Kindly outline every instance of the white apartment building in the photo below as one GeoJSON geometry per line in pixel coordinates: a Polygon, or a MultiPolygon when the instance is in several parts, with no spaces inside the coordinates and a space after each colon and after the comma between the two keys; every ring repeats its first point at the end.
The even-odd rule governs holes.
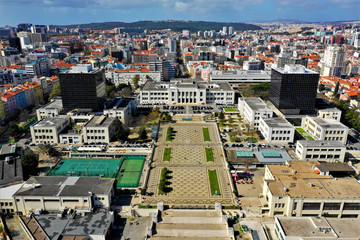
{"type": "Polygon", "coordinates": [[[306,116],[306,117],[302,119],[302,128],[307,132],[316,140],[339,141],[345,144],[346,143],[349,129],[343,124],[335,120],[331,119],[325,119],[317,117],[312,117],[306,116]]]}
{"type": "Polygon", "coordinates": [[[132,79],[136,76],[140,77],[139,84],[140,85],[145,84],[146,81],[149,80],[160,82],[162,77],[162,73],[159,71],[148,72],[136,71],[120,71],[109,69],[111,70],[106,70],[105,74],[106,78],[111,80],[110,81],[116,86],[117,86],[121,84],[126,84],[131,83],[129,84],[133,85],[133,81],[132,79]]]}
{"type": "Polygon", "coordinates": [[[325,216],[340,218],[347,218],[352,217],[357,219],[360,215],[360,183],[354,178],[334,178],[328,175],[320,175],[316,173],[313,168],[318,162],[291,161],[284,165],[266,165],[263,189],[263,195],[267,202],[262,209],[263,212],[267,213],[269,217],[277,216],[316,217],[325,216]]]}
{"type": "Polygon", "coordinates": [[[269,83],[271,79],[271,72],[269,71],[257,70],[246,70],[228,71],[226,72],[218,70],[214,70],[213,72],[212,70],[210,77],[210,81],[219,83],[220,82],[226,82],[232,85],[233,86],[239,86],[251,83],[262,83],[266,82],[269,83]]]}
{"type": "Polygon", "coordinates": [[[136,108],[136,102],[134,98],[114,98],[112,101],[105,105],[105,107],[103,111],[105,116],[113,118],[117,117],[123,124],[127,125],[131,117],[135,114],[136,108]]]}
{"type": "Polygon", "coordinates": [[[114,118],[109,118],[103,115],[101,116],[94,116],[88,123],[84,125],[83,130],[84,142],[87,143],[109,143],[111,140],[114,134],[113,124],[114,118]]]}
{"type": "Polygon", "coordinates": [[[264,101],[260,98],[255,97],[251,97],[249,98],[239,98],[238,103],[238,108],[240,113],[246,120],[250,125],[252,127],[254,127],[254,129],[258,130],[260,125],[260,118],[269,118],[273,117],[273,111],[269,108],[267,106],[264,101]]]}
{"type": "Polygon", "coordinates": [[[307,140],[298,140],[296,146],[296,153],[297,157],[301,160],[315,160],[331,162],[344,162],[346,150],[346,146],[342,143],[338,141],[334,141],[314,140],[315,141],[307,140]]]}
{"type": "Polygon", "coordinates": [[[321,76],[340,76],[343,65],[344,60],[345,52],[341,47],[335,46],[328,46],[324,54],[323,63],[321,71],[321,76]]]}
{"type": "Polygon", "coordinates": [[[211,103],[226,104],[234,104],[234,91],[229,84],[225,83],[216,83],[201,81],[199,80],[183,79],[167,82],[162,82],[158,83],[152,82],[147,82],[141,90],[140,95],[140,104],[207,104],[211,103]]]}
{"type": "Polygon", "coordinates": [[[291,144],[294,140],[295,128],[285,119],[277,117],[278,118],[260,118],[260,123],[259,128],[267,143],[287,143],[291,142],[291,144]]]}
{"type": "Polygon", "coordinates": [[[63,109],[62,100],[58,98],[53,100],[47,104],[43,106],[42,106],[36,110],[38,120],[45,118],[58,116],[63,109]]]}
{"type": "Polygon", "coordinates": [[[69,117],[66,115],[60,115],[55,117],[49,118],[51,117],[44,118],[39,121],[34,125],[30,127],[31,135],[32,139],[32,143],[37,144],[58,144],[59,142],[59,135],[70,123],[69,117]]]}
{"type": "Polygon", "coordinates": [[[29,178],[13,196],[15,212],[25,215],[35,211],[35,209],[41,209],[42,211],[57,212],[62,207],[73,209],[78,208],[88,211],[95,207],[109,208],[114,192],[114,179],[102,179],[98,177],[65,177],[55,176],[57,177],[47,176],[43,177],[37,176],[29,178]]]}
{"type": "Polygon", "coordinates": [[[328,108],[326,109],[322,109],[318,110],[318,117],[320,118],[333,119],[339,122],[340,122],[342,111],[336,108],[328,108]]]}

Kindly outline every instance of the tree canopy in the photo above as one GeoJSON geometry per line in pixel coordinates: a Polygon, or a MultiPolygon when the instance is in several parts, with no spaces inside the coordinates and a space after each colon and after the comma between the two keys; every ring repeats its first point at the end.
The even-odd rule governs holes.
{"type": "Polygon", "coordinates": [[[114,123],[114,136],[117,141],[123,141],[128,139],[128,136],[130,132],[128,128],[123,125],[121,121],[117,118],[115,118],[114,123]]]}
{"type": "Polygon", "coordinates": [[[49,96],[49,100],[51,100],[56,97],[59,96],[61,96],[61,91],[60,84],[59,84],[55,86],[49,96]]]}
{"type": "Polygon", "coordinates": [[[21,162],[23,166],[23,171],[25,176],[29,176],[31,175],[36,176],[38,172],[37,170],[38,166],[38,160],[36,156],[32,154],[23,154],[21,160],[21,162]]]}

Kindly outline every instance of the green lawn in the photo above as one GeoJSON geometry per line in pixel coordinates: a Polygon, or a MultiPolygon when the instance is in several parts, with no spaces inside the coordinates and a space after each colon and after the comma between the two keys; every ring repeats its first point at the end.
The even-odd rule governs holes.
{"type": "Polygon", "coordinates": [[[212,148],[205,148],[206,154],[206,156],[207,162],[211,162],[210,161],[214,162],[214,159],[213,152],[212,148]]]}
{"type": "Polygon", "coordinates": [[[255,138],[250,137],[245,140],[247,141],[253,141],[255,144],[257,141],[257,139],[255,138]]]}
{"type": "Polygon", "coordinates": [[[211,190],[211,195],[215,195],[215,190],[219,196],[220,194],[220,189],[217,176],[216,170],[208,170],[210,184],[211,190]]]}
{"type": "Polygon", "coordinates": [[[224,108],[224,111],[227,112],[236,112],[239,110],[236,108],[224,108]]]}
{"type": "Polygon", "coordinates": [[[304,129],[300,128],[296,128],[297,131],[304,137],[309,140],[316,140],[308,134],[304,129]]]}
{"type": "Polygon", "coordinates": [[[210,138],[209,129],[207,128],[203,128],[203,131],[204,141],[211,141],[210,138]]]}
{"type": "Polygon", "coordinates": [[[173,130],[173,129],[170,125],[167,129],[166,137],[166,141],[172,141],[173,137],[172,138],[173,130]]]}
{"type": "Polygon", "coordinates": [[[171,148],[165,148],[164,150],[163,161],[170,161],[171,152],[171,148]]]}

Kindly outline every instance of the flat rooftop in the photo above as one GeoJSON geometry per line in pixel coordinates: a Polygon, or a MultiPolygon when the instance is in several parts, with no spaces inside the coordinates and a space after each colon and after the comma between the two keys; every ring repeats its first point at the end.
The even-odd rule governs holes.
{"type": "MultiPolygon", "coordinates": [[[[76,237],[84,237],[91,235],[105,235],[109,227],[112,222],[113,216],[113,212],[106,211],[105,209],[98,209],[94,212],[88,213],[84,216],[80,215],[75,215],[75,218],[68,215],[64,215],[63,217],[59,217],[55,214],[45,214],[34,217],[39,223],[46,233],[51,239],[57,239],[62,236],[61,240],[71,236],[76,237]]],[[[68,239],[74,239],[73,237],[68,239]]]]}
{"type": "Polygon", "coordinates": [[[260,98],[256,97],[250,97],[248,98],[241,98],[241,100],[245,102],[251,109],[257,111],[255,110],[266,109],[267,107],[267,106],[264,101],[260,98]]]}
{"type": "Polygon", "coordinates": [[[358,239],[360,235],[360,228],[358,227],[360,223],[360,219],[356,218],[344,218],[340,219],[336,218],[312,217],[277,217],[284,231],[286,236],[301,237],[308,239],[335,239],[339,238],[344,239],[358,239]],[[320,228],[325,228],[331,230],[326,233],[320,231],[320,228]]]}
{"type": "Polygon", "coordinates": [[[57,98],[53,100],[47,104],[44,104],[46,105],[40,107],[38,110],[47,109],[62,109],[63,107],[62,100],[61,98],[57,98]]]}
{"type": "Polygon", "coordinates": [[[277,165],[267,166],[276,180],[267,180],[270,191],[275,195],[289,195],[290,197],[321,198],[342,198],[346,197],[353,198],[351,197],[360,198],[360,184],[355,178],[333,178],[330,176],[322,175],[318,175],[313,168],[314,165],[320,165],[317,161],[302,162],[288,161],[288,165],[277,165]],[[285,187],[288,191],[283,191],[285,187]]]}
{"type": "Polygon", "coordinates": [[[69,117],[66,115],[61,115],[54,117],[50,117],[44,118],[39,121],[34,125],[32,127],[38,128],[39,127],[54,127],[58,126],[58,125],[63,123],[69,117]]]}
{"type": "Polygon", "coordinates": [[[316,117],[309,117],[319,125],[324,128],[340,128],[347,129],[347,127],[343,124],[333,119],[327,119],[316,117]]]}
{"type": "Polygon", "coordinates": [[[284,65],[286,66],[283,68],[272,68],[276,71],[283,74],[315,74],[319,75],[320,74],[316,72],[306,68],[304,66],[297,64],[292,64],[288,65],[284,65]]]}
{"type": "Polygon", "coordinates": [[[279,117],[275,117],[277,118],[269,118],[263,119],[266,124],[270,127],[275,128],[294,128],[287,120],[279,117]]]}
{"type": "Polygon", "coordinates": [[[66,177],[52,176],[38,177],[30,177],[15,194],[14,196],[54,196],[58,197],[63,196],[90,196],[91,193],[98,194],[106,194],[113,188],[114,179],[102,179],[98,177],[66,177]]]}
{"type": "Polygon", "coordinates": [[[104,115],[100,116],[95,116],[84,126],[87,127],[107,127],[112,123],[114,119],[112,118],[107,117],[104,115]]]}
{"type": "Polygon", "coordinates": [[[332,147],[337,148],[341,147],[342,148],[346,148],[346,147],[343,143],[339,141],[319,140],[298,140],[297,142],[303,146],[304,147],[316,147],[320,148],[322,147],[327,148],[332,147]]]}
{"type": "Polygon", "coordinates": [[[21,159],[14,159],[10,162],[6,162],[5,160],[0,160],[0,186],[2,186],[10,184],[16,182],[21,182],[24,180],[23,175],[23,171],[21,161],[21,159]]]}
{"type": "Polygon", "coordinates": [[[112,108],[118,109],[125,108],[130,102],[136,100],[133,98],[115,98],[104,108],[107,109],[114,109],[112,108]]]}

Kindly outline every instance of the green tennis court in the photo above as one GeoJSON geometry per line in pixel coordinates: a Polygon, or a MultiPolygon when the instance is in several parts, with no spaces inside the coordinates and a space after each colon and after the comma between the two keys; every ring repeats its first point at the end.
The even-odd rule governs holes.
{"type": "Polygon", "coordinates": [[[129,156],[130,158],[125,159],[123,162],[116,178],[117,180],[117,187],[138,187],[145,160],[145,156],[137,156],[139,158],[134,158],[135,156],[129,156]]]}
{"type": "Polygon", "coordinates": [[[48,176],[100,176],[111,178],[115,178],[120,168],[120,166],[124,159],[62,159],[48,174],[48,176]]]}

